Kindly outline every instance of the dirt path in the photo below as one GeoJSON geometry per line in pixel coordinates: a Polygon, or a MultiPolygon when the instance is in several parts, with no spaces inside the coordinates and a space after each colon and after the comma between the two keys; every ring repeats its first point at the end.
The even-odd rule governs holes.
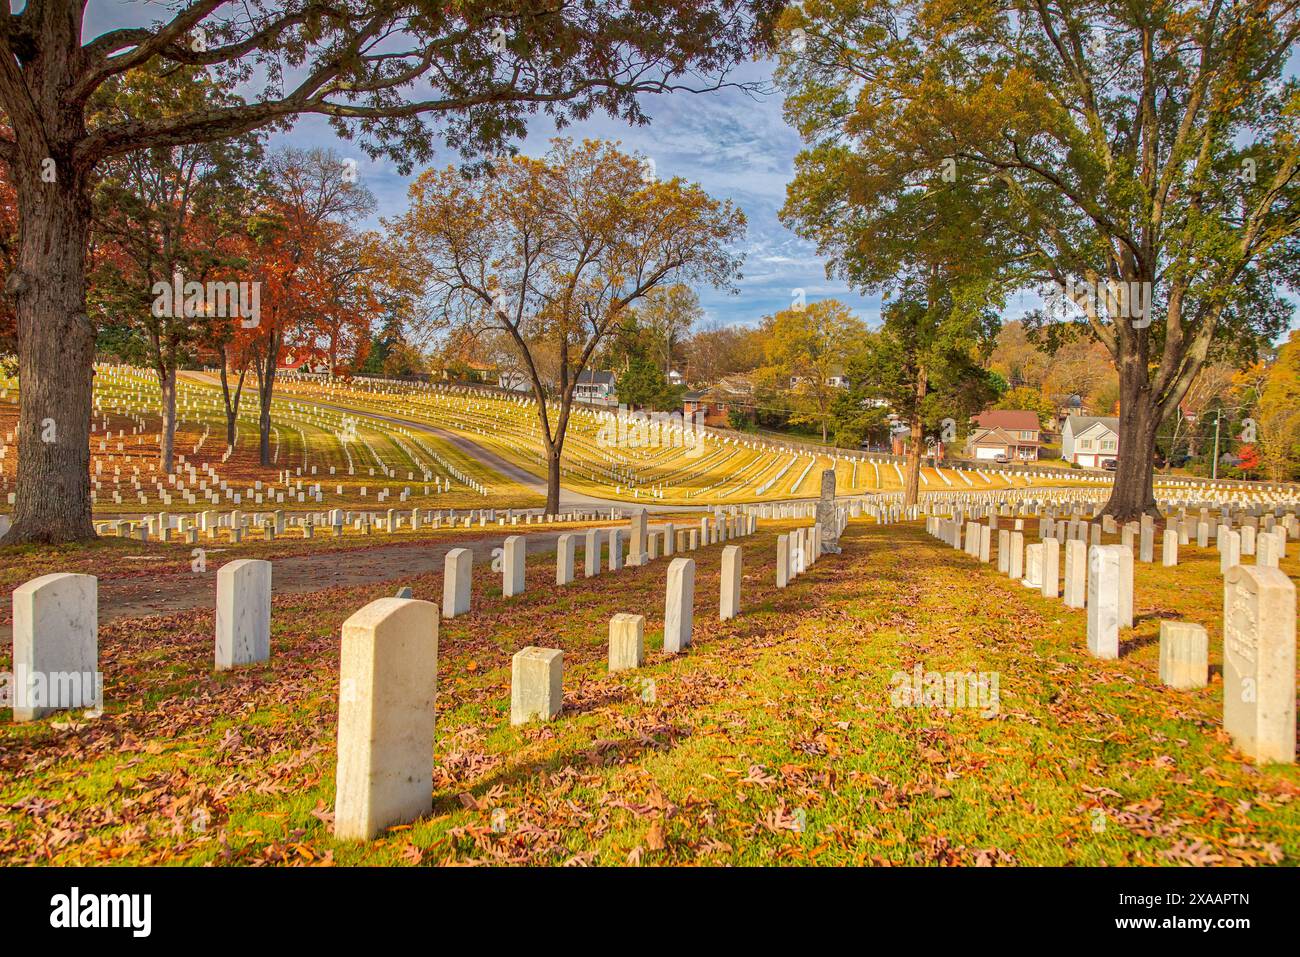
{"type": "MultiPolygon", "coordinates": [[[[442,569],[445,556],[452,548],[471,548],[478,568],[490,568],[493,548],[500,547],[508,535],[504,534],[435,544],[427,542],[401,543],[335,553],[289,556],[272,560],[273,595],[312,592],[335,586],[393,582],[395,591],[407,578],[442,569]]],[[[220,548],[209,548],[207,568],[203,573],[181,572],[149,577],[102,579],[98,587],[99,623],[191,610],[199,607],[215,608],[217,570],[223,562],[220,548]]],[[[560,531],[523,531],[515,529],[509,534],[525,534],[528,555],[554,553],[560,531]]],[[[10,644],[12,634],[11,624],[0,624],[0,645],[10,644]]]]}

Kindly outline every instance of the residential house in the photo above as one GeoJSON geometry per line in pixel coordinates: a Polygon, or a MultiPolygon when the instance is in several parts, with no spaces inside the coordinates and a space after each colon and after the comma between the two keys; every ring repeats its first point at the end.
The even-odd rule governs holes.
{"type": "Polygon", "coordinates": [[[1106,460],[1117,458],[1119,453],[1118,418],[1075,415],[1067,419],[1062,432],[1061,457],[1063,461],[1085,467],[1101,467],[1106,460]]]}
{"type": "Polygon", "coordinates": [[[733,410],[749,412],[754,405],[753,383],[747,376],[733,375],[722,379],[705,390],[686,392],[683,397],[683,417],[692,417],[702,412],[704,425],[719,427],[727,427],[731,424],[730,415],[733,410]]]}
{"type": "MultiPolygon", "coordinates": [[[[835,388],[844,389],[848,389],[851,383],[847,376],[844,375],[842,370],[834,370],[825,380],[825,385],[835,388]]],[[[790,377],[789,382],[789,388],[793,390],[798,388],[801,384],[808,381],[807,377],[795,375],[790,377]]]]}
{"type": "Polygon", "coordinates": [[[516,392],[529,393],[533,392],[533,385],[531,377],[523,370],[516,367],[508,367],[500,371],[498,375],[498,386],[503,389],[516,392]]]}
{"type": "Polygon", "coordinates": [[[1085,405],[1081,395],[1075,394],[1067,397],[1058,408],[1050,424],[1049,432],[1052,434],[1041,436],[1045,444],[1058,441],[1065,424],[1070,416],[1091,415],[1091,410],[1085,405]]]}
{"type": "Polygon", "coordinates": [[[574,389],[574,397],[576,401],[589,404],[611,406],[618,405],[615,376],[612,372],[587,370],[580,374],[574,389]]]}
{"type": "Polygon", "coordinates": [[[282,356],[277,364],[277,371],[317,374],[328,374],[331,370],[326,356],[316,350],[310,348],[302,351],[288,351],[282,356]]]}
{"type": "Polygon", "coordinates": [[[977,460],[992,461],[1003,455],[1008,462],[1028,462],[1037,461],[1041,444],[1039,416],[1031,410],[990,410],[974,417],[974,426],[967,440],[965,454],[977,460]]]}

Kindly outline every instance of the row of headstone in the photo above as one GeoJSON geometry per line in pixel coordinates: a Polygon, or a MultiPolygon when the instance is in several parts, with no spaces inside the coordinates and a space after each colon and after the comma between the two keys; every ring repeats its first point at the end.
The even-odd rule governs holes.
{"type": "MultiPolygon", "coordinates": [[[[13,711],[15,722],[30,721],[59,710],[102,709],[102,677],[98,668],[98,625],[97,578],[86,574],[54,573],[28,581],[14,590],[13,662],[14,666],[13,711]]],[[[271,562],[241,558],[218,569],[215,617],[214,668],[219,671],[267,660],[270,654],[271,562]]]]}
{"type": "MultiPolygon", "coordinates": [[[[398,598],[374,602],[345,622],[340,691],[339,747],[335,834],[342,839],[369,839],[387,827],[416,819],[431,810],[433,713],[430,689],[436,680],[438,610],[430,603],[398,598]],[[399,629],[418,630],[423,637],[397,638],[399,629]]],[[[563,696],[563,651],[529,645],[512,656],[510,718],[512,725],[553,720],[561,713],[563,696]]],[[[669,565],[665,590],[663,649],[670,654],[684,652],[693,641],[696,563],[692,558],[675,557],[669,565]]],[[[638,668],[644,663],[645,616],[620,612],[609,621],[608,670],[614,672],[638,668]]],[[[802,572],[826,549],[821,523],[778,536],[778,582],[780,586],[802,572]]],[[[723,548],[719,603],[719,620],[728,620],[740,614],[744,559],[739,544],[723,548]]],[[[443,605],[451,596],[454,614],[468,610],[466,586],[471,566],[457,551],[448,554],[443,605]]],[[[709,523],[707,516],[691,534],[702,542],[726,541],[729,535],[750,535],[757,529],[757,511],[736,517],[744,521],[709,523]]],[[[507,593],[523,591],[523,537],[507,538],[503,567],[507,593]]],[[[652,547],[644,510],[634,513],[628,531],[631,565],[649,561],[652,547]]],[[[557,583],[573,581],[575,535],[564,535],[557,551],[557,583]]],[[[610,556],[619,556],[622,529],[609,529],[610,556]]],[[[595,529],[585,537],[588,556],[596,556],[600,541],[595,529]]],[[[834,514],[836,540],[846,521],[843,511],[834,514]]],[[[598,558],[585,563],[588,577],[598,573],[598,558]]],[[[665,541],[673,541],[672,526],[667,526],[665,541]]]]}
{"type": "MultiPolygon", "coordinates": [[[[1257,762],[1295,763],[1295,704],[1296,628],[1294,583],[1277,567],[1276,554],[1285,548],[1287,533],[1284,525],[1256,536],[1261,548],[1254,565],[1240,564],[1240,533],[1222,525],[1217,530],[1224,583],[1224,726],[1239,750],[1257,762]]],[[[1125,527],[1131,533],[1119,544],[1100,544],[1095,535],[1070,529],[1066,540],[1064,601],[1068,608],[1085,608],[1088,653],[1100,659],[1118,659],[1120,629],[1133,627],[1134,562],[1133,537],[1151,562],[1155,522],[1146,519],[1125,527]],[[1093,539],[1086,553],[1086,590],[1084,584],[1085,539],[1093,539]]],[[[1041,524],[1042,542],[1025,546],[1022,531],[1003,529],[998,532],[998,570],[1051,598],[1057,597],[1062,523],[1053,524],[1041,524]]],[[[1200,688],[1208,684],[1208,634],[1201,624],[1182,621],[1161,621],[1159,679],[1174,689],[1200,688]]],[[[966,538],[966,553],[987,563],[990,527],[969,521],[963,530],[960,517],[927,519],[927,531],[958,549],[966,538]]],[[[1180,530],[1166,527],[1164,538],[1164,565],[1176,567],[1180,530]]]]}

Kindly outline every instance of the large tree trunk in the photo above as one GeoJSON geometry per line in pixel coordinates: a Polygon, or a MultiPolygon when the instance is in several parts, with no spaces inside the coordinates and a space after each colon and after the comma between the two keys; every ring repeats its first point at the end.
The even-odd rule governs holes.
{"type": "Polygon", "coordinates": [[[1128,361],[1120,367],[1119,445],[1114,483],[1111,496],[1103,511],[1121,523],[1136,520],[1145,514],[1159,515],[1155,502],[1153,485],[1155,437],[1160,415],[1152,396],[1148,375],[1144,364],[1137,361],[1128,361]]]}
{"type": "Polygon", "coordinates": [[[229,383],[227,354],[224,347],[219,349],[220,367],[220,381],[222,386],[226,423],[226,432],[227,448],[233,448],[236,438],[236,430],[238,414],[243,387],[248,367],[247,358],[240,369],[237,384],[232,397],[229,383]]]}
{"type": "Polygon", "coordinates": [[[176,394],[177,372],[174,365],[169,368],[159,368],[155,370],[159,377],[162,399],[162,425],[160,447],[162,469],[165,474],[173,474],[175,469],[174,460],[174,452],[176,425],[176,394]]]}
{"type": "Polygon", "coordinates": [[[543,437],[547,467],[547,490],[545,514],[559,515],[560,505],[561,479],[561,463],[563,448],[572,401],[571,392],[567,398],[561,398],[561,406],[553,435],[547,411],[546,396],[539,383],[535,382],[534,389],[539,425],[543,437]]]}
{"type": "Polygon", "coordinates": [[[547,452],[547,464],[548,468],[547,485],[546,514],[558,515],[560,506],[561,470],[561,458],[562,450],[559,445],[555,445],[547,452]]]}
{"type": "Polygon", "coordinates": [[[258,359],[258,391],[260,403],[259,424],[259,462],[264,467],[269,467],[273,464],[270,446],[270,439],[272,428],[271,408],[276,370],[280,345],[279,335],[274,332],[268,332],[265,352],[258,359]]]}
{"type": "Polygon", "coordinates": [[[924,438],[921,418],[919,412],[912,415],[910,436],[905,463],[904,476],[903,505],[908,507],[918,504],[919,493],[920,467],[924,438]]]}
{"type": "Polygon", "coordinates": [[[908,507],[916,505],[919,499],[920,466],[924,443],[924,436],[921,406],[928,387],[927,375],[924,367],[919,367],[917,374],[912,414],[910,420],[910,438],[908,447],[904,477],[903,506],[908,507]]]}
{"type": "Polygon", "coordinates": [[[16,300],[20,378],[20,405],[18,431],[18,466],[13,525],[3,544],[27,542],[54,543],[95,538],[90,501],[89,453],[95,332],[85,310],[85,253],[91,216],[86,182],[66,163],[58,164],[58,183],[41,181],[41,159],[25,156],[15,163],[20,224],[19,262],[6,287],[16,300]]]}
{"type": "Polygon", "coordinates": [[[272,427],[271,405],[273,394],[273,387],[275,370],[272,362],[270,369],[264,370],[259,382],[259,396],[261,404],[259,420],[259,456],[260,464],[264,467],[269,467],[273,464],[270,446],[270,439],[272,427]]]}

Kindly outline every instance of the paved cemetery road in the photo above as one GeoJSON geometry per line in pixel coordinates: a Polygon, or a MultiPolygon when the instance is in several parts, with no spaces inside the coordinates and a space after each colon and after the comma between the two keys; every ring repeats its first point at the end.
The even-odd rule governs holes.
{"type": "MultiPolygon", "coordinates": [[[[312,404],[331,411],[363,415],[369,418],[408,428],[432,433],[444,439],[472,458],[531,491],[545,497],[547,490],[545,479],[505,459],[466,436],[426,422],[404,419],[314,400],[312,404]]],[[[578,506],[600,508],[635,508],[640,505],[650,512],[703,512],[707,506],[692,506],[657,504],[637,499],[630,500],[608,499],[571,491],[561,487],[561,508],[578,506]]],[[[205,373],[188,372],[181,375],[209,384],[219,384],[215,378],[205,373]]]]}
{"type": "MultiPolygon", "coordinates": [[[[332,587],[392,582],[394,592],[407,578],[442,570],[447,552],[454,548],[471,548],[477,566],[490,567],[493,548],[503,545],[506,533],[479,539],[450,541],[445,543],[413,542],[336,552],[273,558],[273,595],[313,592],[332,587]]],[[[220,547],[207,548],[208,571],[201,575],[183,572],[157,577],[101,578],[98,584],[99,623],[215,607],[216,593],[216,570],[222,563],[220,547]]],[[[526,531],[521,526],[509,532],[526,536],[527,554],[554,552],[560,531],[526,531]]],[[[11,643],[11,624],[0,624],[0,646],[11,643]]],[[[441,597],[416,594],[440,603],[441,597]]]]}

